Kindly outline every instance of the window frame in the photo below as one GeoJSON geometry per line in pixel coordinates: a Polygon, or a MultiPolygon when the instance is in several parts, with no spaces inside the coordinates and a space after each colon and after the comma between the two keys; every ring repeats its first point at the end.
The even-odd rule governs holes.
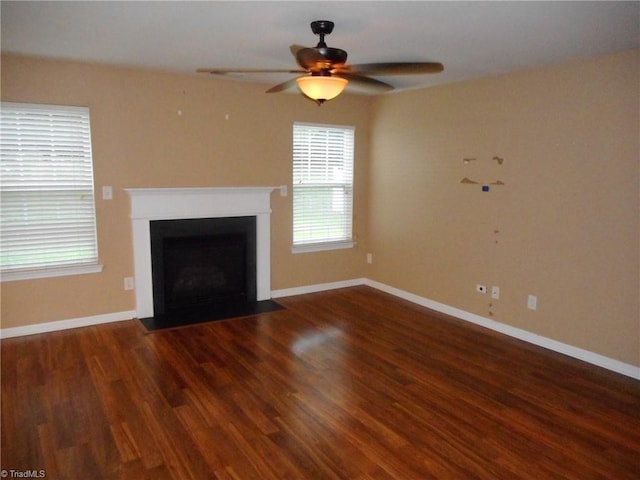
{"type": "MultiPolygon", "coordinates": [[[[356,243],[354,239],[353,230],[354,217],[353,213],[354,199],[355,153],[355,126],[349,125],[326,124],[301,122],[294,122],[292,131],[294,137],[292,169],[292,200],[293,206],[292,217],[292,246],[291,250],[293,254],[302,253],[324,251],[353,248],[356,243]],[[350,157],[347,162],[350,168],[348,172],[349,182],[339,183],[326,182],[326,188],[347,188],[349,191],[348,197],[349,201],[347,206],[348,210],[344,217],[348,231],[348,238],[343,238],[335,240],[328,239],[312,242],[295,242],[296,229],[295,216],[296,186],[301,184],[296,184],[296,176],[295,172],[296,166],[295,141],[296,127],[317,128],[321,130],[333,129],[349,131],[351,135],[350,142],[350,157]]],[[[323,161],[329,161],[325,157],[323,161]]]]}
{"type": "MultiPolygon", "coordinates": [[[[90,118],[90,111],[88,107],[70,106],[1,101],[0,108],[4,111],[13,111],[12,115],[17,116],[16,110],[24,112],[40,112],[44,114],[52,114],[56,112],[69,115],[80,115],[82,119],[81,123],[83,128],[79,133],[73,132],[82,139],[73,144],[76,149],[82,140],[86,143],[81,154],[75,153],[85,162],[90,161],[90,175],[80,174],[84,179],[84,191],[91,191],[91,216],[85,216],[85,227],[81,230],[75,229],[76,234],[82,231],[91,233],[92,237],[86,245],[91,247],[90,254],[85,260],[65,262],[61,261],[37,264],[32,263],[21,266],[17,264],[0,266],[0,282],[13,281],[75,275],[101,272],[104,266],[99,264],[96,202],[90,118]],[[86,178],[90,177],[90,188],[86,178]]],[[[10,144],[8,140],[6,144],[16,147],[25,143],[24,133],[20,133],[13,136],[10,144]]],[[[53,137],[52,155],[58,155],[62,136],[58,135],[53,137]]],[[[10,122],[8,118],[3,118],[0,126],[3,130],[7,128],[3,135],[10,135],[10,122]]],[[[41,177],[36,181],[43,182],[42,192],[55,191],[54,183],[47,189],[46,180],[41,177]]],[[[42,237],[41,251],[46,251],[46,238],[42,237]]],[[[31,191],[38,192],[41,185],[36,183],[31,191]]],[[[41,151],[35,150],[39,159],[44,149],[39,146],[41,151]]],[[[27,223],[18,223],[19,228],[25,228],[27,223]]],[[[43,137],[38,137],[37,141],[44,145],[43,137]]],[[[7,165],[2,165],[2,172],[6,173],[7,165]]],[[[10,162],[6,156],[3,150],[3,160],[10,162]]],[[[29,190],[18,188],[18,192],[25,192],[29,190]]],[[[68,192],[70,189],[60,189],[59,192],[68,192]]],[[[15,160],[16,166],[21,162],[15,160]]],[[[86,201],[84,207],[88,209],[86,201]]],[[[17,124],[19,129],[19,122],[12,123],[17,124]]],[[[20,153],[17,157],[25,155],[20,153]]],[[[6,136],[5,140],[12,137],[6,136]]],[[[33,225],[38,226],[38,222],[33,225]]],[[[81,206],[82,202],[77,203],[81,206]]]]}

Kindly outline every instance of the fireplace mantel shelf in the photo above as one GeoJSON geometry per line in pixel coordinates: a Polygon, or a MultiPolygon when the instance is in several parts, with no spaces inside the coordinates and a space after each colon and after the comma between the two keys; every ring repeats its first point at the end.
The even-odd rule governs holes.
{"type": "Polygon", "coordinates": [[[254,192],[271,192],[277,189],[281,190],[287,186],[267,186],[263,187],[255,186],[248,186],[244,187],[178,187],[160,188],[156,187],[146,188],[124,188],[132,196],[136,196],[155,195],[159,194],[166,195],[191,195],[205,193],[213,193],[244,194],[254,192]]]}
{"type": "Polygon", "coordinates": [[[169,219],[196,218],[252,215],[270,212],[270,193],[279,188],[282,196],[286,191],[286,186],[274,187],[206,187],[184,188],[125,188],[131,199],[131,219],[169,219]]]}

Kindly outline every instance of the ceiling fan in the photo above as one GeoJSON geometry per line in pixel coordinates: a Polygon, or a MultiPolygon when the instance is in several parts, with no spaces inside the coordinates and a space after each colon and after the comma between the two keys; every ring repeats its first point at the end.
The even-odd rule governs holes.
{"type": "Polygon", "coordinates": [[[304,75],[289,80],[270,88],[266,93],[275,93],[291,88],[297,84],[304,95],[315,101],[320,105],[326,101],[336,97],[342,92],[349,82],[364,90],[376,93],[392,90],[393,86],[385,82],[370,77],[370,75],[399,75],[437,73],[443,71],[442,63],[422,62],[407,62],[373,63],[350,65],[346,64],[347,52],[341,49],[328,47],[323,38],[334,30],[334,22],[326,20],[311,21],[311,31],[320,37],[317,47],[309,48],[298,45],[293,45],[289,48],[301,69],[246,69],[202,68],[196,72],[221,75],[232,74],[261,73],[287,73],[304,75]]]}

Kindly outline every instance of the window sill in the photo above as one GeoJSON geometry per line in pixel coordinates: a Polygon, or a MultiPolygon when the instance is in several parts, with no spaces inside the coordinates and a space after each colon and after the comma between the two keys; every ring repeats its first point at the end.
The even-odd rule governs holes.
{"type": "Polygon", "coordinates": [[[76,265],[61,267],[44,268],[27,270],[8,271],[0,273],[0,280],[3,282],[36,279],[56,277],[87,274],[100,273],[103,269],[103,265],[95,264],[90,264],[86,265],[76,265]]]}
{"type": "Polygon", "coordinates": [[[311,244],[297,245],[292,246],[292,253],[296,254],[301,253],[306,253],[332,250],[353,248],[356,242],[350,241],[340,241],[338,242],[332,242],[311,244]]]}

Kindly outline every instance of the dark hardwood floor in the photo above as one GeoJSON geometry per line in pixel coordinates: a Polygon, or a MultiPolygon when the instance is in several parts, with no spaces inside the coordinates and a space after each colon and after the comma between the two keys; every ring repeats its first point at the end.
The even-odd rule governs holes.
{"type": "Polygon", "coordinates": [[[138,320],[2,340],[2,399],[1,468],[8,472],[44,471],[47,479],[393,479],[640,479],[640,382],[460,321],[446,318],[367,287],[358,287],[279,299],[287,310],[148,334],[138,320]]]}

